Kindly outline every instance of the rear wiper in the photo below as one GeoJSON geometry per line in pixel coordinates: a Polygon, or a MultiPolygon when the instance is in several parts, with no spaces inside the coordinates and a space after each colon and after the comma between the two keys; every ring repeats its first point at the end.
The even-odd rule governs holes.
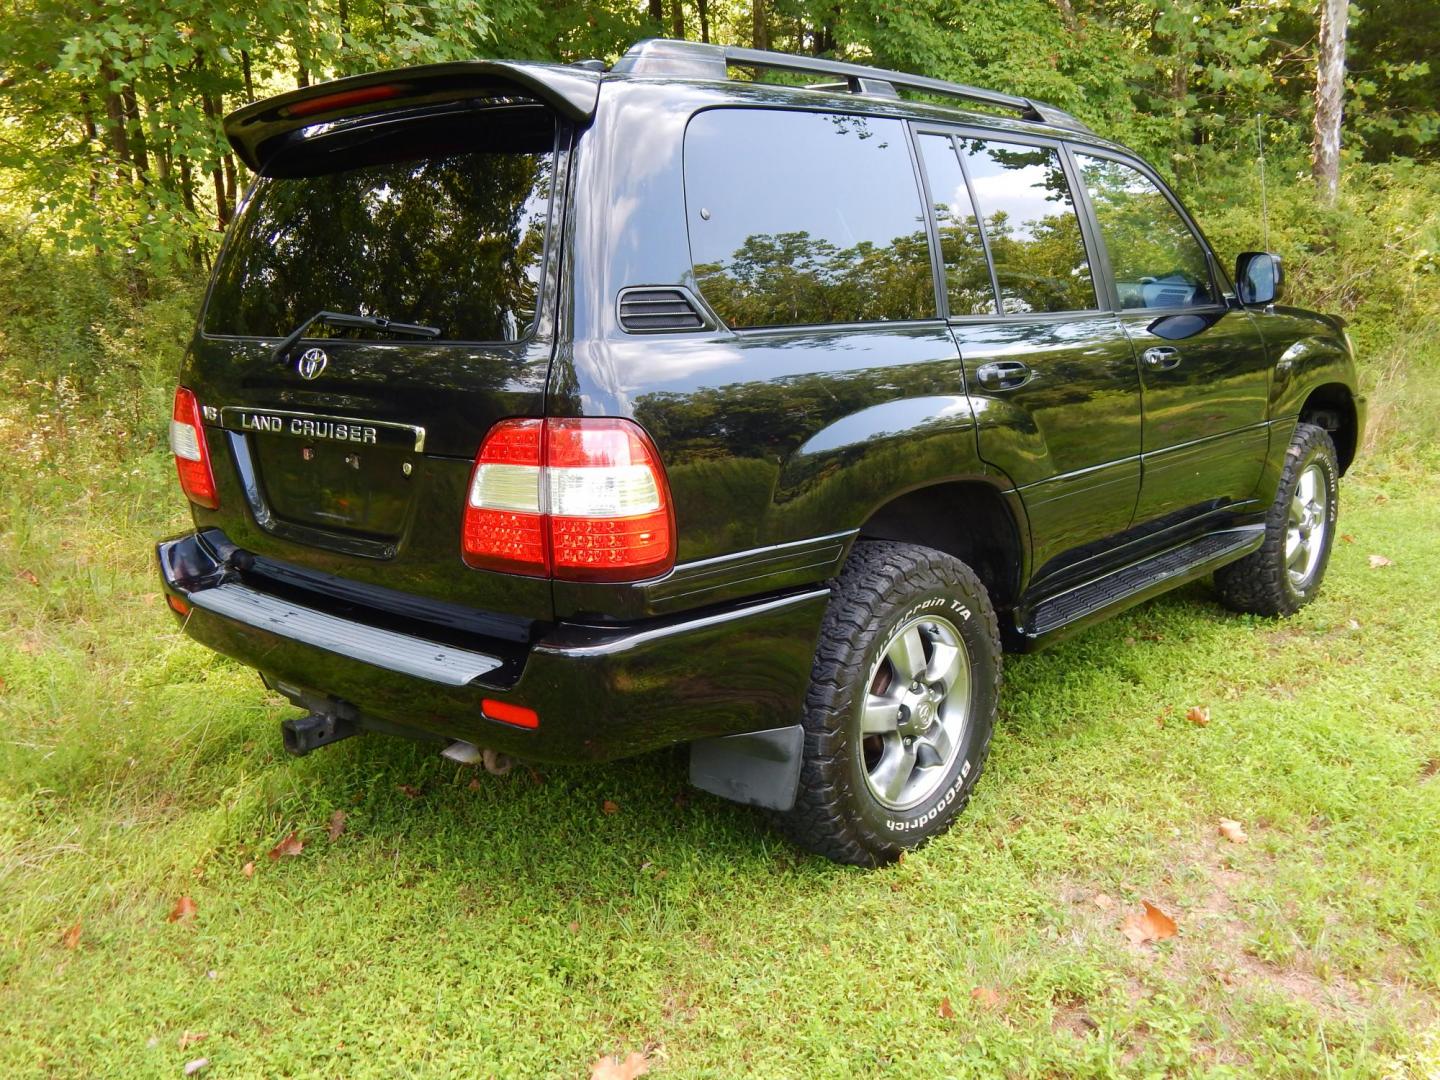
{"type": "Polygon", "coordinates": [[[308,329],[318,323],[331,326],[376,329],[384,332],[430,338],[438,337],[442,331],[436,327],[395,322],[381,316],[367,316],[325,311],[320,311],[305,320],[276,346],[271,355],[272,360],[279,361],[303,336],[308,329]]]}

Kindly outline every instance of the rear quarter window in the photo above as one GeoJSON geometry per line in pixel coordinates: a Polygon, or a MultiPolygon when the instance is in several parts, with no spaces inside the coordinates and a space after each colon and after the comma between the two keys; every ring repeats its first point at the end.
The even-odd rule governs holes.
{"type": "Polygon", "coordinates": [[[231,233],[206,306],[205,329],[208,334],[269,337],[282,336],[322,309],[440,327],[442,340],[516,342],[530,335],[535,322],[553,185],[555,132],[552,118],[535,108],[500,114],[493,110],[380,129],[367,138],[363,126],[328,149],[325,140],[281,159],[257,183],[231,233]]]}
{"type": "Polygon", "coordinates": [[[690,246],[697,286],[724,321],[734,328],[922,319],[938,315],[922,200],[901,120],[770,109],[715,109],[698,113],[689,123],[685,139],[685,185],[690,246]]]}

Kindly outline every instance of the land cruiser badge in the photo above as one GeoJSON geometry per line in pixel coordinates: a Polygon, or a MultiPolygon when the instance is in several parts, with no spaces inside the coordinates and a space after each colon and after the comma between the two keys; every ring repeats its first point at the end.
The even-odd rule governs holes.
{"type": "Polygon", "coordinates": [[[322,374],[328,362],[327,354],[320,348],[311,348],[302,353],[297,362],[297,370],[301,377],[307,380],[314,380],[322,374]]]}

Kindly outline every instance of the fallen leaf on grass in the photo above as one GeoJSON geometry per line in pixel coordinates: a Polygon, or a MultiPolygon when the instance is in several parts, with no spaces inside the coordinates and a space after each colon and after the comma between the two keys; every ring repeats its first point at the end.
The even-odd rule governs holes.
{"type": "Polygon", "coordinates": [[[941,1001],[938,1008],[938,1014],[941,1019],[953,1019],[955,1016],[955,1012],[949,998],[944,996],[941,1001]]]}
{"type": "Polygon", "coordinates": [[[193,919],[197,912],[197,907],[192,898],[187,895],[179,898],[168,917],[168,921],[172,923],[180,921],[193,919]]]}
{"type": "Polygon", "coordinates": [[[401,784],[397,786],[397,791],[411,799],[418,799],[422,793],[420,788],[409,784],[401,784]]]}
{"type": "Polygon", "coordinates": [[[533,783],[541,787],[545,782],[545,778],[543,774],[527,763],[526,767],[533,783]]]}
{"type": "Polygon", "coordinates": [[[1440,773],[1440,757],[1430,758],[1421,769],[1420,776],[1422,780],[1427,780],[1435,776],[1440,773]]]}
{"type": "Polygon", "coordinates": [[[344,832],[346,824],[346,813],[342,810],[336,809],[330,817],[328,827],[328,837],[331,842],[337,841],[344,832]]]}
{"type": "Polygon", "coordinates": [[[1104,893],[1098,893],[1092,899],[1093,904],[1102,910],[1110,910],[1113,906],[1114,902],[1112,898],[1104,893]]]}
{"type": "Polygon", "coordinates": [[[1218,829],[1221,836],[1233,843],[1242,844],[1248,842],[1248,837],[1241,823],[1235,819],[1220,818],[1218,829]]]}
{"type": "Polygon", "coordinates": [[[1351,534],[1341,534],[1340,538],[1344,543],[1349,544],[1355,543],[1355,537],[1351,534]]]}
{"type": "Polygon", "coordinates": [[[472,777],[466,787],[470,790],[481,790],[482,785],[478,777],[472,777]]]}
{"type": "Polygon", "coordinates": [[[602,802],[601,808],[602,812],[607,815],[613,815],[619,812],[620,809],[619,804],[611,800],[607,799],[602,802]]]}
{"type": "Polygon", "coordinates": [[[649,1061],[643,1052],[633,1051],[622,1060],[616,1055],[605,1055],[591,1065],[591,1080],[632,1080],[649,1072],[649,1061]]]}
{"type": "Polygon", "coordinates": [[[1393,565],[1392,560],[1381,554],[1371,554],[1368,558],[1370,567],[1375,569],[1386,567],[1393,565]]]}
{"type": "Polygon", "coordinates": [[[37,577],[33,572],[28,569],[21,569],[16,573],[15,578],[32,586],[38,586],[39,582],[37,577]]]}
{"type": "Polygon", "coordinates": [[[178,1043],[179,1049],[184,1050],[195,1044],[199,1043],[209,1037],[207,1032],[199,1032],[185,1031],[179,1038],[178,1043]]]}
{"type": "Polygon", "coordinates": [[[1210,721],[1210,711],[1208,707],[1196,706],[1192,706],[1187,710],[1186,719],[1194,725],[1202,727],[1207,726],[1210,721]]]}
{"type": "Polygon", "coordinates": [[[249,861],[242,868],[242,874],[245,878],[249,879],[253,877],[255,870],[255,865],[253,861],[249,861]]]}
{"type": "Polygon", "coordinates": [[[1143,912],[1129,914],[1121,923],[1120,931],[1136,945],[1168,939],[1175,936],[1178,928],[1174,920],[1160,909],[1148,901],[1142,900],[1143,912]]]}
{"type": "Polygon", "coordinates": [[[971,999],[981,1006],[988,1009],[998,1008],[1003,1004],[1004,998],[1000,992],[990,987],[978,986],[971,990],[971,999]]]}
{"type": "Polygon", "coordinates": [[[82,921],[77,919],[77,922],[65,932],[62,938],[62,943],[64,948],[72,951],[78,947],[82,932],[82,921]]]}
{"type": "Polygon", "coordinates": [[[568,925],[568,930],[573,934],[578,934],[581,928],[579,921],[571,921],[568,925]]]}
{"type": "Polygon", "coordinates": [[[269,851],[268,856],[271,861],[277,861],[283,857],[292,857],[297,856],[303,851],[304,843],[298,836],[298,832],[292,832],[269,851]]]}
{"type": "Polygon", "coordinates": [[[186,1063],[183,1070],[185,1076],[193,1076],[209,1066],[209,1058],[198,1058],[186,1063]]]}

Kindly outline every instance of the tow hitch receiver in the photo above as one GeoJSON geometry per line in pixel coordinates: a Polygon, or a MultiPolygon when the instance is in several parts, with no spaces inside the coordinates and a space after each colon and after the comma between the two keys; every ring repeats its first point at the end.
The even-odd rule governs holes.
{"type": "Polygon", "coordinates": [[[281,721],[282,737],[285,751],[295,756],[303,756],[314,750],[360,733],[361,727],[352,720],[331,714],[311,713],[303,717],[281,721]]]}

